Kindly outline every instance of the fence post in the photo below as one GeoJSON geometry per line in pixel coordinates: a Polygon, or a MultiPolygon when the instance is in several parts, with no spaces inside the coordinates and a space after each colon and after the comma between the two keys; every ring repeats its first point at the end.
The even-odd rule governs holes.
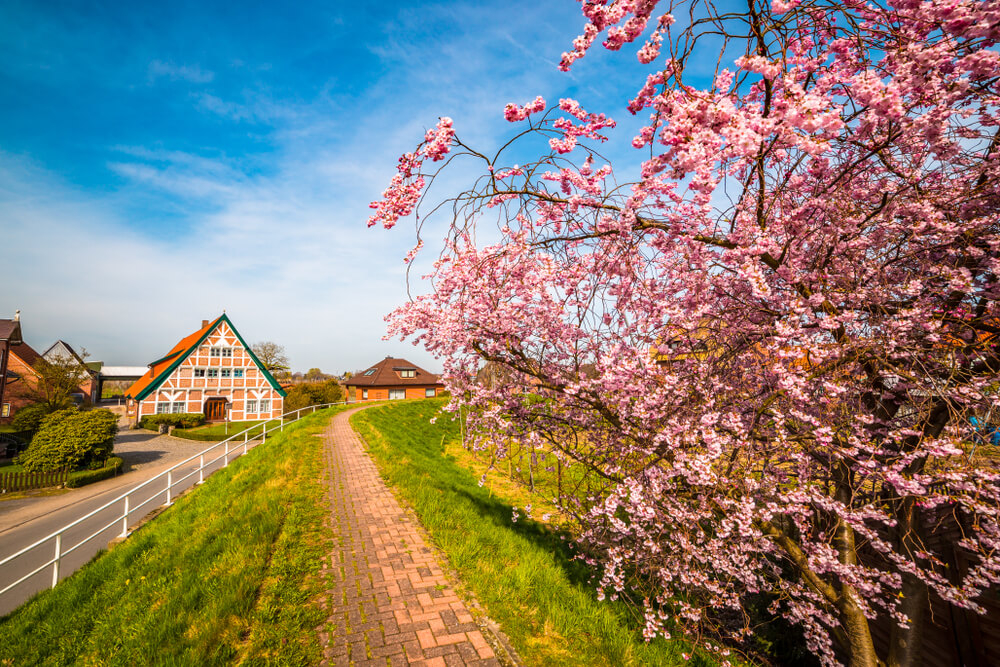
{"type": "Polygon", "coordinates": [[[167,472],[166,500],[165,505],[170,505],[171,503],[172,474],[172,470],[167,472]]]}
{"type": "Polygon", "coordinates": [[[229,443],[228,439],[225,443],[225,449],[224,466],[222,467],[227,467],[229,462],[229,443]]]}
{"type": "Polygon", "coordinates": [[[61,543],[62,533],[57,533],[55,541],[55,556],[53,564],[52,589],[54,588],[58,582],[59,576],[61,553],[61,543]]]}
{"type": "Polygon", "coordinates": [[[127,537],[128,529],[129,499],[127,494],[124,498],[124,509],[122,529],[121,537],[127,537]]]}
{"type": "Polygon", "coordinates": [[[284,421],[284,417],[283,415],[280,419],[280,426],[279,428],[280,432],[283,432],[284,421]]]}
{"type": "Polygon", "coordinates": [[[199,471],[199,480],[198,484],[202,484],[204,481],[204,454],[201,454],[200,458],[199,471]]]}

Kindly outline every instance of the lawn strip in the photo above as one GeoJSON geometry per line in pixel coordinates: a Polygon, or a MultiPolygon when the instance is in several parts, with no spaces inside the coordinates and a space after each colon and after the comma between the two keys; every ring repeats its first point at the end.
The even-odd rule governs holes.
{"type": "Polygon", "coordinates": [[[181,665],[258,664],[275,662],[312,663],[320,656],[314,628],[325,617],[321,610],[302,603],[316,597],[323,587],[319,574],[321,549],[300,543],[311,537],[322,543],[324,507],[320,438],[313,437],[339,409],[324,410],[295,423],[210,477],[202,487],[180,497],[172,507],[110,551],[99,556],[54,589],[43,592],[0,621],[0,664],[70,665],[75,664],[181,665]]]}
{"type": "Polygon", "coordinates": [[[429,421],[444,403],[438,399],[391,404],[359,412],[351,417],[351,423],[365,439],[385,479],[412,506],[438,546],[443,550],[463,581],[503,629],[527,665],[643,665],[708,664],[710,660],[697,653],[689,663],[682,654],[693,653],[690,643],[682,639],[643,641],[634,611],[622,603],[598,602],[589,581],[591,573],[572,557],[572,552],[560,535],[545,524],[523,518],[512,522],[513,507],[502,497],[503,489],[480,488],[476,476],[444,452],[461,438],[458,426],[448,415],[440,415],[434,425],[429,421]]]}

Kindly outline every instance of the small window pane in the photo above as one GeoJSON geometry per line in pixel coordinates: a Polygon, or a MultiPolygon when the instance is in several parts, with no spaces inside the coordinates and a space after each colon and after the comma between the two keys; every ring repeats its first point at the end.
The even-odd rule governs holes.
{"type": "Polygon", "coordinates": [[[242,378],[244,373],[243,369],[233,369],[233,376],[236,378],[242,378]]]}
{"type": "Polygon", "coordinates": [[[213,357],[219,357],[220,355],[220,348],[213,347],[211,348],[210,349],[210,356],[213,357]]]}
{"type": "Polygon", "coordinates": [[[232,372],[231,369],[226,368],[221,370],[221,377],[223,378],[227,378],[231,377],[232,372]]]}
{"type": "Polygon", "coordinates": [[[208,378],[217,378],[219,375],[219,369],[208,369],[207,374],[208,378]]]}
{"type": "Polygon", "coordinates": [[[205,377],[205,369],[201,368],[195,368],[194,371],[194,377],[199,378],[201,378],[205,377]]]}

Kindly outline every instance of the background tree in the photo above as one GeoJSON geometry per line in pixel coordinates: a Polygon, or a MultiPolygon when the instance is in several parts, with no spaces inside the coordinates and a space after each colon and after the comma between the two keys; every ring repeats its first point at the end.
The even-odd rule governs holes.
{"type": "Polygon", "coordinates": [[[626,109],[650,119],[630,142],[642,164],[631,177],[605,164],[596,148],[613,135],[614,121],[567,98],[551,109],[542,99],[504,109],[519,133],[493,155],[467,147],[443,117],[414,151],[401,157],[395,176],[368,223],[389,226],[414,213],[419,250],[423,191],[442,165],[482,176],[446,202],[432,201],[426,210],[450,216],[447,242],[431,276],[434,291],[396,310],[389,332],[414,337],[444,361],[453,410],[470,406],[470,434],[502,455],[511,440],[548,451],[587,473],[587,490],[557,499],[580,522],[580,541],[599,575],[599,592],[644,599],[647,636],[661,635],[670,616],[722,632],[707,609],[742,609],[745,596],[762,592],[774,599],[773,609],[804,629],[809,647],[828,665],[844,656],[852,665],[917,664],[930,595],[980,612],[979,595],[1000,579],[1000,488],[996,471],[967,454],[969,412],[985,412],[999,368],[1000,132],[1000,2],[975,0],[879,3],[777,0],[716,9],[710,2],[584,2],[587,25],[560,64],[569,69],[599,39],[613,51],[639,40],[637,58],[653,67],[626,109]],[[968,571],[949,571],[928,538],[931,517],[961,525],[968,571]],[[506,369],[519,384],[531,384],[545,400],[525,401],[504,387],[475,383],[475,372],[489,361],[506,369]],[[870,624],[878,615],[896,621],[887,652],[876,652],[870,624]],[[497,224],[492,245],[476,246],[477,226],[497,224]],[[523,159],[540,135],[552,149],[531,162],[523,159]],[[705,86],[692,74],[706,63],[717,63],[705,86]]]}
{"type": "Polygon", "coordinates": [[[271,374],[277,378],[286,376],[290,368],[288,359],[283,346],[271,341],[262,341],[252,345],[251,348],[260,362],[271,374]]]}
{"type": "Polygon", "coordinates": [[[327,376],[318,368],[310,368],[306,373],[304,377],[305,381],[314,382],[325,380],[327,376]]]}
{"type": "MultiPolygon", "coordinates": [[[[18,391],[33,404],[42,405],[48,413],[74,405],[72,394],[81,392],[81,385],[89,379],[88,369],[75,358],[71,356],[59,355],[50,359],[40,358],[32,367],[39,376],[34,383],[27,383],[18,391]]],[[[85,360],[89,353],[81,349],[80,357],[85,360]]]]}
{"type": "Polygon", "coordinates": [[[289,389],[284,400],[285,411],[288,412],[312,405],[335,403],[343,401],[343,390],[335,378],[322,382],[310,382],[297,384],[289,389]]]}

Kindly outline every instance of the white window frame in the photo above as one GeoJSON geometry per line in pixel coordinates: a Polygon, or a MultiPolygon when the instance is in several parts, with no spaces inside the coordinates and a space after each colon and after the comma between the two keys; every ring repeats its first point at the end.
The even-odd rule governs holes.
{"type": "Polygon", "coordinates": [[[154,414],[169,414],[171,407],[171,402],[168,401],[162,402],[157,401],[155,407],[154,414]]]}
{"type": "Polygon", "coordinates": [[[195,368],[194,370],[193,377],[198,378],[202,378],[206,377],[206,369],[202,368],[195,368]]]}
{"type": "Polygon", "coordinates": [[[258,403],[257,399],[246,399],[245,404],[245,414],[256,414],[258,411],[258,403]]]}
{"type": "Polygon", "coordinates": [[[244,376],[244,369],[242,368],[237,368],[233,369],[233,377],[238,379],[242,379],[244,376]]]}
{"type": "Polygon", "coordinates": [[[233,347],[213,346],[210,349],[210,357],[215,358],[229,358],[233,357],[233,347]]]}
{"type": "Polygon", "coordinates": [[[363,387],[362,392],[362,400],[368,400],[368,389],[363,387]]]}
{"type": "Polygon", "coordinates": [[[232,368],[222,368],[221,370],[220,377],[224,379],[231,379],[232,375],[232,368]]]}
{"type": "Polygon", "coordinates": [[[408,379],[409,378],[415,378],[416,374],[416,369],[404,369],[400,371],[400,377],[408,379]]]}
{"type": "Polygon", "coordinates": [[[404,400],[406,397],[406,389],[388,389],[388,396],[389,400],[404,400]]]}
{"type": "Polygon", "coordinates": [[[270,399],[259,399],[259,410],[258,408],[259,413],[271,413],[270,399]]]}
{"type": "Polygon", "coordinates": [[[435,397],[436,395],[436,389],[432,387],[430,388],[425,388],[425,397],[435,397]]]}
{"type": "Polygon", "coordinates": [[[219,375],[219,370],[221,369],[215,368],[208,368],[207,371],[207,377],[210,379],[218,379],[219,375]]]}
{"type": "Polygon", "coordinates": [[[186,412],[186,401],[176,401],[171,404],[171,412],[174,414],[181,414],[186,412]]]}

